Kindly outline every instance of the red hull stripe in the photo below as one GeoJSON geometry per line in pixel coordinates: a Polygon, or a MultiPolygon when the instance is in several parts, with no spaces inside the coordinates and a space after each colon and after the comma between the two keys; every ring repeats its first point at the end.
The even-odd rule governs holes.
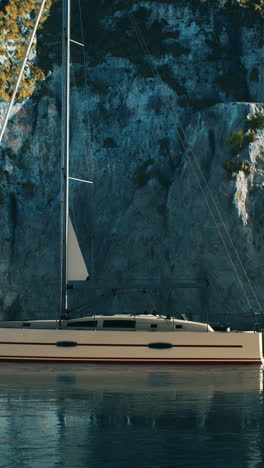
{"type": "MultiPolygon", "coordinates": [[[[123,344],[91,343],[77,343],[77,346],[98,347],[147,347],[150,345],[148,344],[123,344]]],[[[172,345],[172,347],[177,348],[243,348],[243,345],[187,345],[175,344],[177,345],[172,345]]],[[[57,343],[39,342],[0,342],[0,345],[32,345],[51,346],[55,346],[56,344],[57,343]]]]}
{"type": "MultiPolygon", "coordinates": [[[[55,358],[47,356],[12,356],[0,355],[0,359],[18,359],[41,360],[46,360],[51,361],[56,360],[63,361],[65,360],[74,362],[75,361],[92,361],[96,362],[105,361],[121,362],[123,361],[130,362],[130,359],[131,358],[113,357],[101,357],[97,358],[81,357],[57,357],[55,358]]],[[[186,361],[219,362],[227,362],[231,361],[234,362],[238,362],[242,361],[244,362],[248,361],[253,362],[260,362],[260,359],[252,358],[183,358],[185,357],[179,358],[138,358],[132,357],[133,362],[142,361],[150,362],[152,361],[159,362],[176,361],[174,362],[182,361],[186,361]]]]}
{"type": "Polygon", "coordinates": [[[121,365],[125,364],[148,365],[211,365],[262,365],[261,360],[238,360],[230,359],[229,361],[217,360],[196,360],[196,361],[192,359],[188,360],[174,360],[170,361],[166,360],[152,360],[152,361],[144,359],[140,361],[134,359],[128,360],[128,359],[121,361],[113,359],[103,359],[99,360],[95,359],[89,359],[82,360],[81,358],[73,359],[75,360],[66,358],[63,360],[56,358],[57,359],[39,358],[32,358],[24,357],[26,358],[8,357],[0,357],[1,362],[37,362],[69,364],[77,363],[88,364],[114,364],[121,365]]]}

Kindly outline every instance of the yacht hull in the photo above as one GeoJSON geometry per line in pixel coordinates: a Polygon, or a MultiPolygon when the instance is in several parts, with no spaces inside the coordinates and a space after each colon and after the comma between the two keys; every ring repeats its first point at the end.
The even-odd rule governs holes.
{"type": "Polygon", "coordinates": [[[262,333],[232,332],[227,333],[209,332],[156,332],[67,330],[20,329],[2,328],[0,332],[0,361],[25,361],[102,363],[167,364],[261,364],[263,360],[262,345],[262,333]]]}

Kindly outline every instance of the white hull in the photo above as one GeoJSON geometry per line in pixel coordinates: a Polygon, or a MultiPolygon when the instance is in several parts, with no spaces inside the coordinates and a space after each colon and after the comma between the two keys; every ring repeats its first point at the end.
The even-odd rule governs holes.
{"type": "Polygon", "coordinates": [[[57,362],[110,363],[179,364],[261,364],[263,359],[262,346],[262,333],[254,333],[238,332],[222,333],[186,332],[182,333],[172,332],[98,331],[77,330],[21,329],[1,328],[0,333],[0,361],[34,361],[57,362]]]}

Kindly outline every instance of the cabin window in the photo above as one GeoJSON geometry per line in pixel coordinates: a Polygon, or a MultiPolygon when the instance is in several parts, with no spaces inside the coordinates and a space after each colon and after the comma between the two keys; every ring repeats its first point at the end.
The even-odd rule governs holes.
{"type": "Polygon", "coordinates": [[[157,324],[152,324],[151,323],[150,328],[155,329],[157,329],[157,324]]]}
{"type": "Polygon", "coordinates": [[[104,328],[135,328],[136,324],[135,320],[104,320],[103,325],[104,328]]]}
{"type": "Polygon", "coordinates": [[[31,323],[25,322],[23,323],[23,327],[30,327],[31,325],[31,323]]]}
{"type": "Polygon", "coordinates": [[[93,321],[95,320],[91,321],[83,321],[73,322],[67,323],[67,326],[70,327],[76,327],[95,328],[97,327],[97,321],[93,321]]]}
{"type": "Polygon", "coordinates": [[[179,329],[184,327],[181,325],[175,325],[175,329],[179,329]]]}

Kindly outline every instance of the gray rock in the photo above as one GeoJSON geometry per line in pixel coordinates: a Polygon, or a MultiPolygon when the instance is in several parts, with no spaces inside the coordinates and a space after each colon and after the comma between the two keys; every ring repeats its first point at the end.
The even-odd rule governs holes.
{"type": "MultiPolygon", "coordinates": [[[[115,284],[147,282],[207,279],[210,287],[203,289],[125,290],[113,295],[111,290],[101,291],[72,290],[69,299],[72,310],[79,306],[81,313],[142,313],[146,311],[173,314],[185,313],[195,319],[227,322],[238,328],[251,327],[263,303],[262,275],[264,222],[263,212],[263,158],[264,148],[263,129],[258,130],[254,141],[239,148],[226,146],[231,132],[244,131],[249,114],[262,113],[263,87],[263,21],[257,13],[253,24],[238,23],[235,19],[236,9],[205,3],[190,2],[141,2],[150,11],[146,23],[146,32],[154,21],[166,20],[164,35],[177,37],[168,49],[163,43],[164,52],[146,57],[155,74],[147,78],[140,74],[137,59],[103,51],[103,58],[95,64],[92,51],[87,65],[88,87],[73,88],[72,97],[71,146],[71,176],[94,180],[93,186],[71,182],[71,214],[92,279],[115,284]]],[[[52,96],[42,96],[37,105],[32,99],[20,107],[8,128],[1,154],[1,219],[0,292],[2,318],[51,318],[59,315],[59,248],[60,120],[59,67],[55,67],[48,86],[52,96]]],[[[117,13],[107,23],[103,17],[98,19],[101,28],[117,28],[117,18],[125,14],[112,3],[117,13]]],[[[80,72],[79,64],[74,64],[73,71],[76,82],[80,72]]],[[[139,45],[139,55],[144,56],[139,45]]]]}

